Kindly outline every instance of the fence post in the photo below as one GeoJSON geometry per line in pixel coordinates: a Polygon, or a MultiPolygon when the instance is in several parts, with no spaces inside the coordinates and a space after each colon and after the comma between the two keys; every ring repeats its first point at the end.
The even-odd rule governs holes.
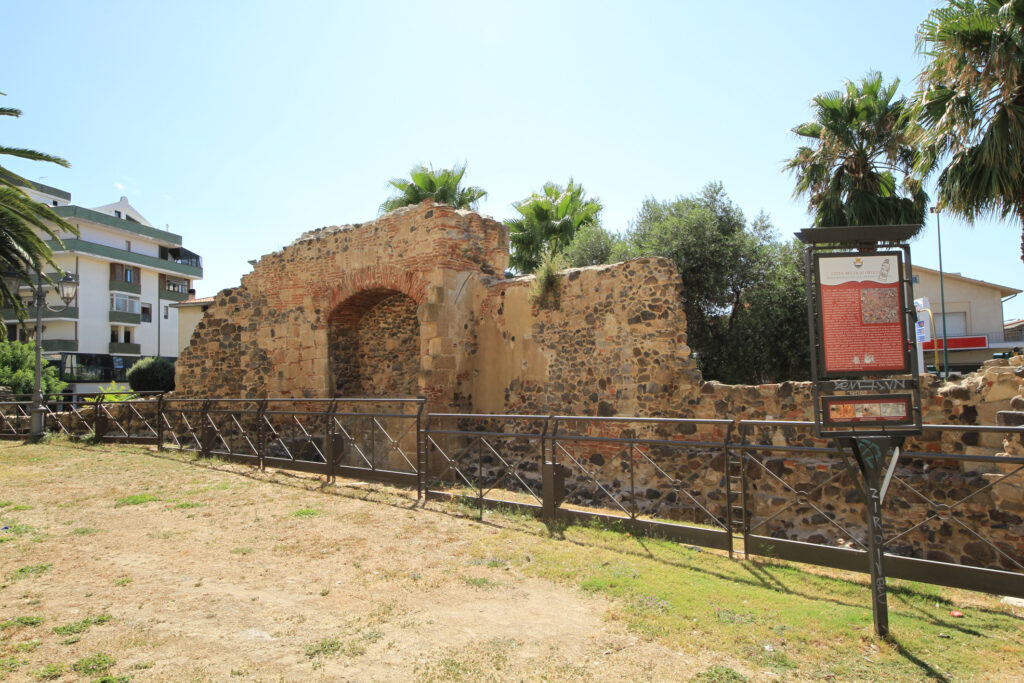
{"type": "Polygon", "coordinates": [[[637,519],[637,514],[635,479],[635,459],[634,455],[635,449],[635,443],[632,437],[629,442],[628,460],[629,464],[630,482],[631,519],[637,519]]]}
{"type": "Polygon", "coordinates": [[[335,479],[335,459],[333,434],[334,416],[336,409],[336,399],[332,399],[325,412],[325,427],[324,440],[325,458],[327,462],[327,483],[334,483],[335,479]]]}
{"type": "Polygon", "coordinates": [[[541,447],[540,460],[542,479],[542,515],[544,519],[554,521],[556,514],[556,509],[554,475],[554,453],[552,447],[549,458],[548,439],[548,431],[554,416],[550,415],[545,418],[541,435],[541,447]]]}
{"type": "Polygon", "coordinates": [[[417,475],[417,500],[425,499],[426,491],[426,456],[425,437],[423,433],[422,416],[425,405],[425,398],[419,395],[416,417],[417,475]]]}
{"type": "Polygon", "coordinates": [[[200,430],[200,453],[201,457],[209,457],[209,429],[208,418],[209,414],[210,400],[206,398],[201,405],[200,410],[200,419],[201,423],[200,430]]]}
{"type": "Polygon", "coordinates": [[[102,402],[105,397],[104,394],[99,394],[95,396],[96,400],[94,404],[94,433],[97,440],[101,439],[106,434],[106,425],[105,420],[102,419],[102,402]]]}
{"type": "Polygon", "coordinates": [[[157,424],[157,447],[158,451],[164,451],[164,394],[160,393],[157,398],[156,420],[157,424]]]}
{"type": "Polygon", "coordinates": [[[267,399],[265,398],[260,401],[257,411],[257,432],[256,436],[257,440],[257,453],[260,472],[265,471],[265,465],[264,461],[265,453],[265,414],[267,403],[267,399]]]}
{"type": "Polygon", "coordinates": [[[727,424],[723,445],[723,468],[725,483],[726,498],[725,517],[725,523],[729,545],[728,552],[731,559],[734,555],[734,545],[733,534],[734,530],[733,509],[733,498],[734,492],[732,489],[733,468],[731,448],[731,437],[734,423],[727,424]]]}

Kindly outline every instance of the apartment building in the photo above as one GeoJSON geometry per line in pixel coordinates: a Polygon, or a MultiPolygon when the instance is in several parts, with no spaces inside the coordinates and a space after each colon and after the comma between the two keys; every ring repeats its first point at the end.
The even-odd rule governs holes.
{"type": "MultiPolygon", "coordinates": [[[[93,391],[113,381],[124,382],[127,369],[142,356],[163,356],[174,360],[179,350],[179,312],[172,304],[188,299],[203,272],[200,256],[182,247],[182,236],[154,226],[123,197],[115,203],[89,209],[72,204],[69,192],[35,183],[24,190],[35,200],[49,205],[58,215],[78,229],[79,235],[60,233],[63,247],[52,241],[54,259],[61,269],[78,277],[79,287],[76,300],[62,312],[45,311],[42,347],[47,361],[59,365],[62,378],[73,385],[70,389],[76,393],[93,391]]],[[[11,310],[4,310],[4,318],[9,338],[27,338],[34,333],[34,319],[22,329],[11,310]]],[[[62,303],[56,293],[51,291],[47,302],[56,307],[62,303]]]]}

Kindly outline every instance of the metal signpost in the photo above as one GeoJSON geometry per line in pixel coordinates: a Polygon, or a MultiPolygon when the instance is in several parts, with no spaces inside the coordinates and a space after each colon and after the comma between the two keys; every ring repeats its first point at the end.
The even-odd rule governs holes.
{"type": "Polygon", "coordinates": [[[881,505],[898,461],[904,437],[921,433],[922,418],[919,384],[919,362],[916,350],[917,322],[910,271],[910,251],[906,242],[920,226],[868,226],[806,229],[796,234],[807,246],[805,260],[816,436],[833,438],[859,488],[865,504],[869,565],[875,633],[881,637],[889,633],[881,505]],[[853,454],[861,474],[857,478],[845,453],[853,454]]]}

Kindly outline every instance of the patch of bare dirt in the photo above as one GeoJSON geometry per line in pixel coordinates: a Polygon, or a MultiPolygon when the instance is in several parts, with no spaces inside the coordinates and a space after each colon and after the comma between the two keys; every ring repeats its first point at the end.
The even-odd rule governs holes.
{"type": "Polygon", "coordinates": [[[47,666],[66,668],[62,680],[90,680],[97,675],[69,670],[73,663],[102,651],[116,660],[108,673],[137,681],[314,680],[678,680],[709,665],[633,634],[605,617],[609,606],[602,598],[519,574],[513,566],[479,557],[472,551],[478,540],[499,532],[433,504],[424,508],[408,492],[349,481],[322,488],[319,479],[276,472],[259,473],[239,464],[193,462],[185,455],[122,447],[0,445],[0,519],[20,526],[0,538],[0,622],[22,616],[43,618],[42,625],[9,624],[0,634],[0,679],[31,680],[47,666]],[[77,635],[52,629],[87,623],[77,635]]]}

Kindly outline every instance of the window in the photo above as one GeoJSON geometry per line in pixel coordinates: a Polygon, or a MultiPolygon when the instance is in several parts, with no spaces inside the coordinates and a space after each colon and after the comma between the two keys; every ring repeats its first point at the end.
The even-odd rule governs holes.
{"type": "Polygon", "coordinates": [[[167,276],[165,280],[165,290],[183,294],[188,294],[189,283],[188,281],[167,276]]]}
{"type": "Polygon", "coordinates": [[[124,327],[123,330],[123,343],[128,344],[132,344],[132,335],[131,328],[124,327]]]}
{"type": "Polygon", "coordinates": [[[136,314],[140,314],[140,302],[138,298],[119,293],[111,293],[110,298],[110,311],[136,314]]]}
{"type": "Polygon", "coordinates": [[[7,340],[14,341],[26,342],[30,339],[25,327],[15,323],[15,324],[6,324],[7,340]]]}
{"type": "Polygon", "coordinates": [[[111,343],[118,343],[118,327],[111,327],[110,334],[110,339],[111,343]]]}
{"type": "Polygon", "coordinates": [[[163,308],[163,316],[164,320],[169,319],[169,305],[165,305],[163,308]]]}
{"type": "Polygon", "coordinates": [[[152,323],[152,305],[144,302],[141,306],[141,322],[146,323],[152,323]]]}
{"type": "Polygon", "coordinates": [[[122,218],[122,214],[121,211],[117,210],[115,210],[114,213],[115,217],[118,218],[122,218]]]}
{"type": "Polygon", "coordinates": [[[138,267],[115,263],[110,265],[110,277],[111,281],[131,283],[140,283],[141,279],[141,271],[138,267]]]}
{"type": "Polygon", "coordinates": [[[130,252],[131,250],[131,241],[126,239],[125,244],[125,250],[130,252]]]}
{"type": "Polygon", "coordinates": [[[122,382],[126,380],[126,369],[138,359],[131,357],[112,356],[104,354],[62,354],[60,373],[61,380],[67,382],[101,382],[117,381],[122,382]]]}

